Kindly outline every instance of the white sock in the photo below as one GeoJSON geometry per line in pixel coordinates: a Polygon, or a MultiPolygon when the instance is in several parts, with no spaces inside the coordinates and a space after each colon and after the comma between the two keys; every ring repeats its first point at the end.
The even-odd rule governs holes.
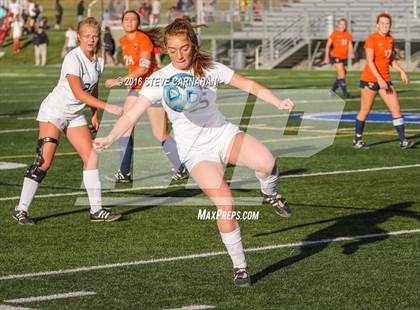
{"type": "Polygon", "coordinates": [[[22,189],[19,203],[15,210],[24,211],[28,212],[28,209],[38,188],[39,184],[39,183],[29,178],[25,177],[24,180],[22,189]]]}
{"type": "Polygon", "coordinates": [[[260,182],[261,191],[265,194],[268,195],[272,195],[276,193],[277,192],[276,185],[277,187],[277,182],[279,178],[279,171],[277,167],[275,167],[275,168],[271,174],[265,178],[261,178],[257,176],[257,178],[260,182]]]}
{"type": "Polygon", "coordinates": [[[95,170],[84,170],[83,173],[83,182],[86,190],[88,194],[88,197],[91,209],[90,211],[92,214],[95,213],[101,209],[102,209],[101,188],[101,184],[99,176],[99,170],[97,169],[95,170]]]}
{"type": "Polygon", "coordinates": [[[220,232],[222,240],[233,263],[233,268],[246,268],[247,266],[242,243],[241,239],[240,228],[228,233],[224,233],[220,232]]]}

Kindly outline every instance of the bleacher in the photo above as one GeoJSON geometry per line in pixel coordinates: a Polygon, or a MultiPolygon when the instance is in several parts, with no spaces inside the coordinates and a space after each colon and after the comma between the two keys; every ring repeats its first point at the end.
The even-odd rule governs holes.
{"type": "MultiPolygon", "coordinates": [[[[255,49],[257,60],[256,67],[272,68],[279,66],[292,66],[298,58],[294,53],[300,53],[310,58],[313,51],[307,51],[309,45],[312,49],[313,42],[325,41],[331,31],[335,28],[336,20],[340,18],[346,18],[349,22],[348,30],[352,32],[355,43],[364,41],[368,35],[376,30],[376,16],[381,12],[389,12],[393,18],[392,33],[396,40],[411,45],[407,49],[411,48],[412,43],[420,42],[420,19],[414,17],[414,11],[413,0],[353,0],[345,2],[341,0],[302,0],[298,2],[290,0],[287,4],[269,11],[264,11],[262,21],[254,21],[251,17],[250,21],[244,22],[241,29],[231,34],[232,40],[243,40],[261,42],[255,49]]],[[[314,54],[319,50],[319,44],[315,44],[314,54]]]]}

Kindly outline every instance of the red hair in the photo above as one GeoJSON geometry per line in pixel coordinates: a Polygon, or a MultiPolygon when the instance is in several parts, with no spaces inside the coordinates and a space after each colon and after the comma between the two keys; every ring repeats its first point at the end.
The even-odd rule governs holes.
{"type": "MultiPolygon", "coordinates": [[[[193,27],[188,19],[184,18],[177,18],[177,19],[167,26],[166,25],[164,36],[164,42],[165,48],[167,45],[168,37],[173,36],[185,36],[188,40],[192,46],[193,51],[192,58],[192,67],[196,76],[200,78],[204,77],[204,70],[208,69],[212,67],[212,61],[211,56],[201,50],[198,39],[193,27]]],[[[200,27],[200,25],[195,27],[200,27]]]]}
{"type": "Polygon", "coordinates": [[[387,18],[392,26],[392,19],[391,15],[385,12],[382,12],[384,13],[380,13],[377,17],[376,22],[378,25],[380,18],[387,18]]]}

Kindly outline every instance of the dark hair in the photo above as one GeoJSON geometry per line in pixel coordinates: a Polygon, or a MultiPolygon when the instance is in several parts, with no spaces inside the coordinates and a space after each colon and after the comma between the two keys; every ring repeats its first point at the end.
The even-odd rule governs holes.
{"type": "Polygon", "coordinates": [[[391,15],[385,12],[380,13],[377,17],[376,22],[378,25],[380,18],[387,18],[389,21],[391,26],[392,24],[392,19],[391,15]]]}
{"type": "Polygon", "coordinates": [[[140,15],[134,10],[128,10],[123,13],[121,21],[123,22],[124,19],[126,15],[131,13],[135,15],[137,20],[137,31],[141,32],[147,35],[152,42],[155,47],[161,47],[160,41],[161,39],[161,33],[159,28],[152,28],[146,31],[144,31],[140,29],[141,21],[140,15]]]}
{"type": "MultiPolygon", "coordinates": [[[[173,36],[177,36],[181,35],[186,36],[189,41],[192,45],[193,52],[192,55],[192,66],[195,75],[200,78],[204,76],[204,70],[212,68],[212,60],[210,55],[202,51],[199,44],[198,39],[193,27],[188,19],[184,18],[176,18],[173,22],[166,26],[164,36],[164,44],[166,48],[168,37],[173,36]]],[[[200,27],[203,25],[199,25],[195,27],[200,27]]]]}
{"type": "Polygon", "coordinates": [[[78,23],[77,32],[79,34],[82,27],[86,25],[86,26],[90,26],[96,28],[98,32],[99,40],[97,45],[94,51],[94,54],[97,54],[99,50],[100,50],[102,46],[101,31],[101,26],[99,22],[93,17],[88,17],[78,23]]]}

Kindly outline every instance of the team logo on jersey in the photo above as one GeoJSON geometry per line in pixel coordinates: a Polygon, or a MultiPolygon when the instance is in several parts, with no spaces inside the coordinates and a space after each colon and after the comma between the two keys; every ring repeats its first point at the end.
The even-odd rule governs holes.
{"type": "Polygon", "coordinates": [[[133,46],[133,47],[136,51],[138,49],[138,45],[136,42],[133,46]]]}
{"type": "Polygon", "coordinates": [[[380,48],[383,44],[381,43],[380,43],[378,44],[380,48]]]}

